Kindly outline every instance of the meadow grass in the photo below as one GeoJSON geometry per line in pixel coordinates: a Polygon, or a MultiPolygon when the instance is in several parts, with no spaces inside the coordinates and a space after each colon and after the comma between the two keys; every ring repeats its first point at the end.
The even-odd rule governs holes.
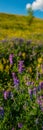
{"type": "Polygon", "coordinates": [[[31,39],[36,42],[36,41],[40,42],[39,41],[43,43],[43,19],[35,18],[34,18],[32,23],[30,26],[28,21],[29,17],[27,16],[14,15],[8,14],[0,13],[0,40],[8,38],[9,39],[13,37],[19,37],[19,39],[22,35],[22,38],[29,39],[31,39]]]}

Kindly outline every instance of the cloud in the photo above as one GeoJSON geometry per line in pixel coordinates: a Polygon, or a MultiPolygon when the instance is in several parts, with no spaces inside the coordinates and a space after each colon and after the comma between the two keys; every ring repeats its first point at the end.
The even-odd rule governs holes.
{"type": "Polygon", "coordinates": [[[35,2],[34,0],[32,4],[28,3],[27,2],[26,6],[27,11],[30,7],[34,10],[39,10],[43,11],[43,0],[35,0],[35,2]]]}
{"type": "Polygon", "coordinates": [[[28,9],[32,6],[31,5],[30,3],[26,5],[26,9],[28,9]]]}

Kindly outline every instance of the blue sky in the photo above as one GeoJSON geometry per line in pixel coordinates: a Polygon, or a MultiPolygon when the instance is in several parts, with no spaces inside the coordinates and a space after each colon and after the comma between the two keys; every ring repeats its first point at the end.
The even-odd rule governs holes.
{"type": "MultiPolygon", "coordinates": [[[[26,15],[27,14],[26,5],[28,3],[32,4],[35,0],[0,0],[0,12],[9,13],[13,14],[17,14],[26,15]]],[[[41,18],[43,18],[43,11],[36,11],[35,9],[34,14],[35,16],[41,18]]]]}

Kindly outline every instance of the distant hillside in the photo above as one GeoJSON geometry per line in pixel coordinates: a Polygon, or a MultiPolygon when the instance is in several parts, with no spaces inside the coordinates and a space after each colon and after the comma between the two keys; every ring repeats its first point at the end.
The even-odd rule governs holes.
{"type": "Polygon", "coordinates": [[[22,37],[26,39],[38,40],[39,41],[43,42],[43,20],[42,19],[34,18],[34,19],[31,26],[29,26],[28,21],[28,17],[27,16],[13,15],[8,14],[0,13],[0,41],[2,39],[16,37],[22,37]]]}

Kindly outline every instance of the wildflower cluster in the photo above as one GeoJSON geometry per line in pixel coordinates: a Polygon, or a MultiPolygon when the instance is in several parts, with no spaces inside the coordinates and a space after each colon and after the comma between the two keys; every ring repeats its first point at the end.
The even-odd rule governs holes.
{"type": "Polygon", "coordinates": [[[11,41],[7,41],[7,45],[4,40],[4,47],[3,45],[3,41],[2,43],[0,43],[1,50],[0,48],[0,129],[3,130],[20,130],[18,129],[25,130],[42,130],[43,128],[43,45],[33,45],[32,41],[30,40],[25,41],[24,39],[20,39],[16,38],[18,39],[12,39],[11,41]],[[2,46],[3,48],[2,50],[2,46]],[[5,45],[6,44],[6,47],[5,45]]]}

